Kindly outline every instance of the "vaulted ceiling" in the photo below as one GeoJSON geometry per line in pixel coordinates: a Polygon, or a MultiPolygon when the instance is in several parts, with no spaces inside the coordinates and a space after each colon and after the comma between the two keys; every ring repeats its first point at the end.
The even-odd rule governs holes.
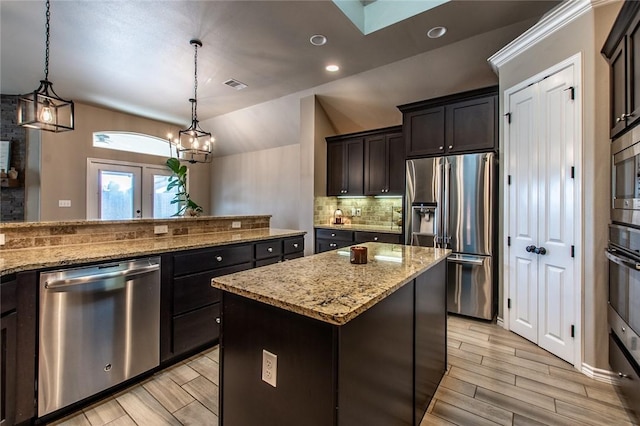
{"type": "MultiPolygon", "coordinates": [[[[356,74],[518,22],[539,18],[559,1],[528,0],[506,1],[452,1],[364,36],[332,1],[132,1],[102,1],[70,0],[51,2],[51,35],[50,78],[57,93],[63,97],[179,124],[187,123],[190,116],[189,98],[193,96],[194,76],[194,51],[188,40],[198,37],[205,45],[199,50],[198,69],[198,111],[200,120],[204,120],[356,74]],[[445,26],[449,30],[441,39],[429,39],[425,33],[434,26],[445,26]],[[324,46],[314,46],[308,41],[313,34],[324,34],[328,40],[324,46]],[[246,89],[236,90],[221,83],[232,78],[249,85],[246,89]],[[330,74],[324,68],[329,63],[339,64],[340,71],[330,74]]],[[[18,94],[34,90],[43,77],[45,9],[44,1],[1,0],[0,5],[0,90],[2,94],[18,94]]],[[[404,1],[393,1],[400,7],[404,1]]]]}

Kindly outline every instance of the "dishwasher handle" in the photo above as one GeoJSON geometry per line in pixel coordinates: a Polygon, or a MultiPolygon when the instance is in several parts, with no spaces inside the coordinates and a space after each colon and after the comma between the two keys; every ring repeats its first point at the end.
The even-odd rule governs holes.
{"type": "Polygon", "coordinates": [[[89,275],[66,279],[61,279],[44,282],[44,288],[52,290],[62,289],[69,287],[80,285],[90,284],[100,280],[110,279],[122,277],[123,278],[149,273],[159,270],[160,264],[152,264],[146,266],[118,271],[89,275]]]}

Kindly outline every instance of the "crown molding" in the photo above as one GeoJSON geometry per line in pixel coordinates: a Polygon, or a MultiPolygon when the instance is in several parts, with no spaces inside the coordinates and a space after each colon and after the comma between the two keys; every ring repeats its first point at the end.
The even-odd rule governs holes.
{"type": "Polygon", "coordinates": [[[495,72],[499,74],[499,68],[517,56],[567,25],[591,9],[613,1],[614,0],[567,0],[558,5],[540,19],[536,24],[512,41],[488,59],[488,61],[495,72]]]}

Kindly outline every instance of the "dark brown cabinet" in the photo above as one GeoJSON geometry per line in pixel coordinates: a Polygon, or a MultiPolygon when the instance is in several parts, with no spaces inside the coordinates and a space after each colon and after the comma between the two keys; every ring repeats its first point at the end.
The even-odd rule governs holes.
{"type": "Polygon", "coordinates": [[[640,118],[640,3],[635,1],[627,1],[623,6],[605,43],[601,53],[608,59],[610,70],[610,137],[615,138],[638,123],[640,118]]]}
{"type": "Polygon", "coordinates": [[[401,125],[385,128],[325,138],[327,142],[327,196],[396,195],[404,195],[404,143],[401,125]]]}
{"type": "Polygon", "coordinates": [[[203,348],[215,344],[219,336],[219,305],[221,294],[220,290],[211,287],[211,280],[216,277],[303,256],[304,252],[304,237],[275,238],[260,242],[184,251],[163,255],[161,263],[162,272],[161,361],[167,365],[177,359],[190,355],[203,348]]]}
{"type": "Polygon", "coordinates": [[[360,137],[344,139],[337,137],[327,138],[327,196],[350,195],[363,195],[364,191],[364,140],[360,137]]]}
{"type": "Polygon", "coordinates": [[[364,231],[358,231],[335,229],[315,228],[315,253],[319,253],[349,246],[359,243],[369,242],[402,243],[402,235],[397,233],[378,231],[374,232],[364,231]]]}
{"type": "Polygon", "coordinates": [[[16,373],[17,341],[16,337],[17,329],[16,296],[16,281],[15,276],[2,277],[0,285],[0,293],[2,294],[0,318],[0,389],[2,389],[0,396],[0,425],[6,426],[15,424],[16,404],[15,398],[16,394],[16,373]]]}
{"type": "Polygon", "coordinates": [[[365,138],[365,157],[364,161],[365,169],[364,181],[365,185],[364,195],[402,195],[404,191],[404,142],[400,127],[395,133],[383,133],[371,136],[365,138]]]}
{"type": "Polygon", "coordinates": [[[416,158],[496,150],[497,136],[497,87],[490,87],[434,99],[403,105],[398,107],[403,113],[403,131],[405,140],[406,158],[416,158]]]}

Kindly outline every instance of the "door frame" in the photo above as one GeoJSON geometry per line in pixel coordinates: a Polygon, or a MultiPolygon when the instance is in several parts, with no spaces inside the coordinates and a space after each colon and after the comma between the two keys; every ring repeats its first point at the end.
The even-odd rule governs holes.
{"type": "MultiPolygon", "coordinates": [[[[582,352],[584,299],[583,278],[583,235],[582,218],[584,210],[582,192],[583,150],[582,146],[583,136],[582,128],[583,118],[583,93],[582,56],[580,52],[564,60],[505,90],[503,96],[505,112],[509,111],[510,96],[530,85],[537,83],[547,77],[573,65],[576,109],[574,127],[574,156],[575,162],[574,197],[574,243],[575,247],[574,274],[574,310],[576,318],[576,326],[574,353],[574,367],[581,369],[583,356],[582,352]]],[[[510,330],[510,320],[508,312],[509,286],[509,259],[507,239],[509,229],[510,207],[508,173],[508,161],[504,160],[505,167],[501,171],[502,175],[503,195],[502,199],[504,211],[502,226],[503,226],[503,243],[505,248],[502,259],[503,317],[503,328],[510,330]]],[[[503,150],[503,159],[509,159],[510,149],[509,132],[505,130],[507,125],[504,121],[502,127],[504,137],[503,150]]]]}

